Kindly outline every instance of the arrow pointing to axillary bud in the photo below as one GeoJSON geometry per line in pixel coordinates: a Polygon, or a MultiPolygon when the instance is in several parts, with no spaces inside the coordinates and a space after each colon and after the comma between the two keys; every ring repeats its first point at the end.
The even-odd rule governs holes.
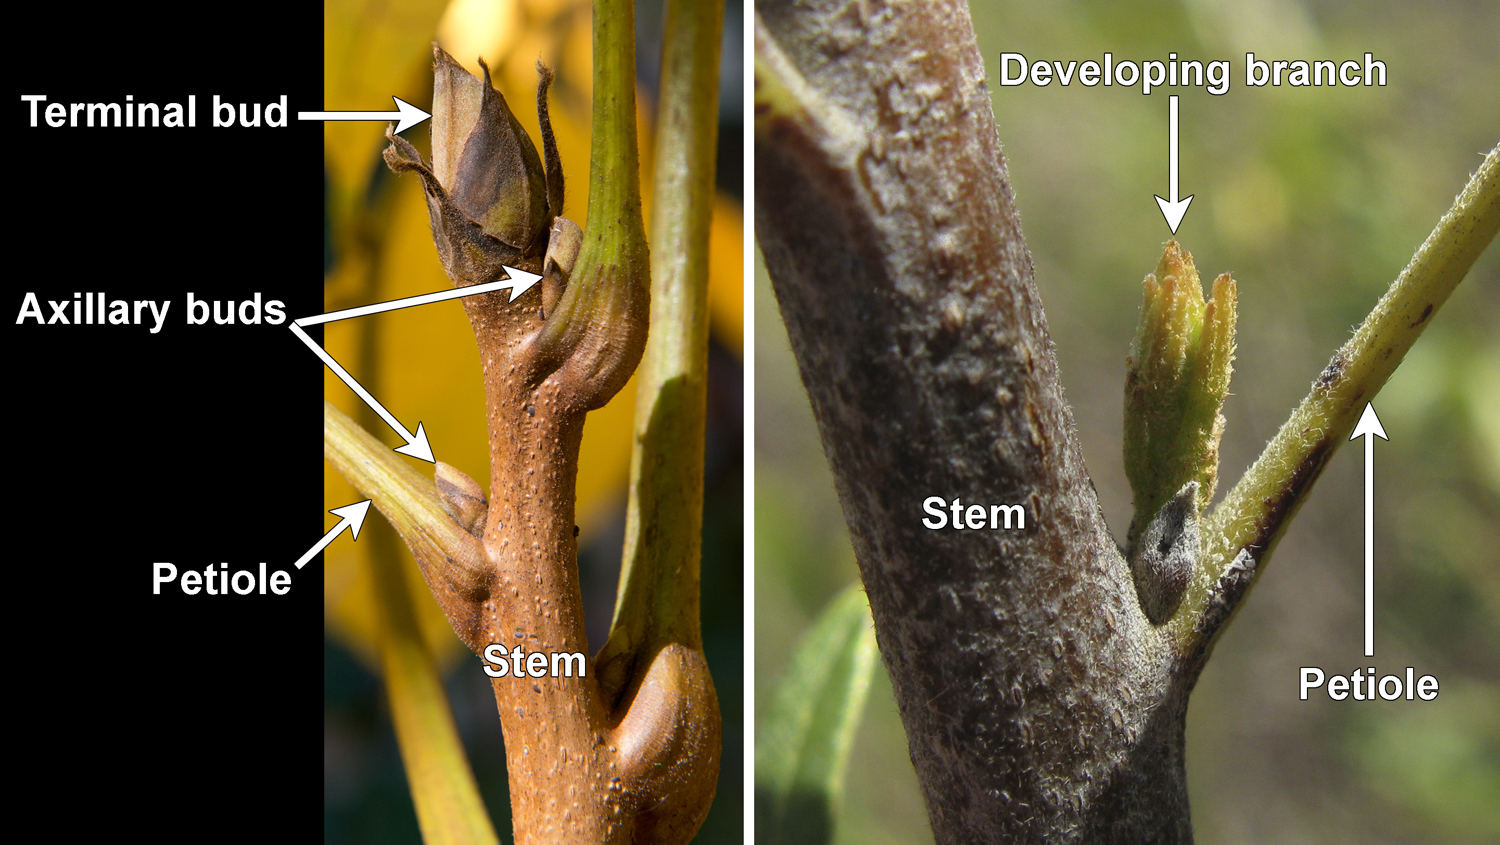
{"type": "Polygon", "coordinates": [[[541,280],[542,276],[506,266],[505,270],[510,278],[487,283],[446,290],[332,312],[296,320],[294,326],[307,326],[320,324],[458,298],[493,292],[510,287],[509,303],[541,280]]]}
{"type": "Polygon", "coordinates": [[[396,97],[392,97],[398,110],[393,112],[359,111],[339,111],[297,112],[298,120],[337,121],[393,121],[397,122],[396,133],[400,133],[430,118],[430,114],[396,97]]]}
{"type": "Polygon", "coordinates": [[[406,440],[406,445],[394,450],[428,462],[436,462],[420,421],[415,433],[410,432],[324,349],[303,331],[303,327],[331,322],[510,288],[509,302],[536,284],[542,276],[514,268],[504,267],[510,278],[478,285],[474,285],[358,307],[295,320],[290,328],[317,356],[394,430],[406,440]]]}
{"type": "Polygon", "coordinates": [[[1373,558],[1374,488],[1373,445],[1375,437],[1389,440],[1371,403],[1368,403],[1350,438],[1365,437],[1365,495],[1364,499],[1365,593],[1364,642],[1365,656],[1373,657],[1373,558]]]}
{"type": "Polygon", "coordinates": [[[356,539],[372,501],[368,499],[357,503],[333,509],[329,512],[341,517],[341,521],[332,529],[325,534],[322,539],[296,561],[295,568],[302,569],[306,563],[323,550],[346,528],[352,529],[352,538],[356,539]]]}
{"type": "Polygon", "coordinates": [[[407,431],[403,425],[317,343],[308,336],[297,323],[293,323],[290,330],[300,339],[344,382],[394,430],[406,441],[406,446],[398,447],[394,450],[428,462],[436,462],[420,421],[415,433],[407,431]]]}
{"type": "Polygon", "coordinates": [[[1157,196],[1155,198],[1173,234],[1175,234],[1194,196],[1190,195],[1179,201],[1178,197],[1179,187],[1179,124],[1178,95],[1170,95],[1169,100],[1169,184],[1170,200],[1157,196]]]}

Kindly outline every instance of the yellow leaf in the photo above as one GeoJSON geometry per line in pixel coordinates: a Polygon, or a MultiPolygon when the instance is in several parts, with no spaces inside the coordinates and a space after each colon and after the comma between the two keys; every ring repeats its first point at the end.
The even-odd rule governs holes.
{"type": "MultiPolygon", "coordinates": [[[[429,43],[444,6],[440,0],[325,0],[324,51],[324,108],[328,110],[393,110],[393,95],[418,103],[430,101],[430,73],[425,91],[417,82],[430,62],[429,43]]],[[[371,121],[331,121],[324,124],[325,164],[329,179],[329,210],[336,244],[347,245],[356,205],[361,202],[386,142],[382,136],[386,126],[371,121]]]]}
{"type": "Polygon", "coordinates": [[[708,293],[711,330],[718,339],[735,352],[741,352],[743,343],[744,271],[743,211],[739,202],[721,192],[715,198],[710,234],[709,254],[710,272],[708,293]]]}

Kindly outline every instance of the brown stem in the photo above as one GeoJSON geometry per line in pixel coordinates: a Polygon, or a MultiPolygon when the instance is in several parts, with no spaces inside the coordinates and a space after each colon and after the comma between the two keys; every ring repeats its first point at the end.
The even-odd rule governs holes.
{"type": "MultiPolygon", "coordinates": [[[[447,464],[437,470],[441,517],[417,496],[414,506],[425,515],[405,530],[431,590],[461,638],[488,661],[506,745],[516,843],[676,843],[689,841],[707,812],[717,768],[719,733],[717,707],[697,631],[695,578],[652,578],[648,606],[681,600],[692,630],[669,625],[662,630],[677,637],[635,639],[592,662],[587,661],[573,512],[577,465],[586,411],[603,406],[626,382],[642,357],[649,313],[650,274],[636,170],[632,3],[627,0],[599,0],[594,12],[594,105],[588,226],[578,241],[563,244],[564,221],[516,215],[514,191],[493,186],[540,183],[540,165],[515,152],[530,149],[499,97],[440,52],[432,134],[449,144],[429,168],[411,145],[392,134],[386,161],[399,172],[415,171],[423,180],[436,242],[448,273],[460,287],[497,279],[507,266],[548,275],[539,294],[492,293],[463,298],[482,359],[490,450],[491,489],[487,504],[477,484],[447,464]],[[560,241],[547,244],[545,258],[514,245],[548,226],[560,241]],[[478,120],[462,105],[477,99],[485,105],[478,120]],[[539,653],[550,672],[524,671],[539,653]],[[421,549],[430,537],[444,537],[436,551],[421,549]],[[586,673],[556,669],[587,663],[586,673]],[[562,655],[578,655],[578,663],[562,664],[562,655]]],[[[547,159],[548,216],[557,212],[562,185],[553,144],[545,133],[545,69],[540,101],[547,159]]],[[[649,530],[677,530],[678,526],[654,524],[649,530]]]]}

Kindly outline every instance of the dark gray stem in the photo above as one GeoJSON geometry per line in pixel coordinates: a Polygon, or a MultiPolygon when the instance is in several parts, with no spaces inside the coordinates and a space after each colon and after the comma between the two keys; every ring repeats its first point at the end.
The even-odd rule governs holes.
{"type": "Polygon", "coordinates": [[[1128,565],[1106,529],[1063,396],[996,132],[983,65],[963,0],[927,3],[758,2],[756,231],[836,480],[937,842],[1190,842],[1182,749],[1188,678],[1171,639],[1141,609],[1128,565]],[[927,497],[980,505],[1024,505],[1024,529],[925,528],[927,497]]]}

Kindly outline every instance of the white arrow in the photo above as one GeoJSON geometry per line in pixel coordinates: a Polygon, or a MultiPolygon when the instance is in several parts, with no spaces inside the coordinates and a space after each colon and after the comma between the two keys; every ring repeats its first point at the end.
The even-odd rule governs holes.
{"type": "Polygon", "coordinates": [[[295,568],[302,569],[306,563],[323,550],[346,528],[352,528],[352,539],[356,539],[372,501],[368,499],[357,503],[333,509],[329,512],[341,517],[341,521],[332,529],[325,534],[322,539],[296,561],[295,568]]]}
{"type": "Polygon", "coordinates": [[[296,322],[289,328],[300,339],[343,381],[393,429],[406,440],[406,445],[393,450],[429,462],[436,462],[420,421],[415,433],[407,431],[397,418],[382,405],[318,344],[310,338],[296,322]]]}
{"type": "Polygon", "coordinates": [[[542,276],[510,267],[503,267],[510,277],[493,282],[436,292],[337,311],[296,320],[293,325],[306,326],[326,323],[388,311],[491,292],[510,287],[509,303],[541,280],[542,276]]]}
{"type": "Polygon", "coordinates": [[[431,114],[396,97],[392,97],[398,110],[391,112],[359,111],[337,111],[297,112],[298,120],[337,121],[349,121],[380,120],[397,122],[396,133],[400,133],[430,118],[431,114]]]}
{"type": "Polygon", "coordinates": [[[504,267],[511,278],[450,290],[431,293],[294,320],[290,328],[328,367],[406,441],[406,445],[393,450],[429,462],[436,462],[420,421],[415,433],[410,432],[326,351],[303,331],[303,327],[489,292],[505,288],[511,288],[510,301],[536,284],[541,276],[514,268],[504,267]]]}
{"type": "Polygon", "coordinates": [[[1364,541],[1365,547],[1365,601],[1364,634],[1365,656],[1373,657],[1373,557],[1374,489],[1373,444],[1375,436],[1389,441],[1371,402],[1366,407],[1350,438],[1352,440],[1361,436],[1365,436],[1365,486],[1364,511],[1365,529],[1364,541]]]}
{"type": "Polygon", "coordinates": [[[1178,95],[1170,95],[1169,100],[1169,184],[1170,200],[1157,196],[1155,198],[1173,234],[1175,234],[1194,196],[1190,195],[1179,201],[1178,197],[1179,187],[1179,124],[1178,95]]]}

